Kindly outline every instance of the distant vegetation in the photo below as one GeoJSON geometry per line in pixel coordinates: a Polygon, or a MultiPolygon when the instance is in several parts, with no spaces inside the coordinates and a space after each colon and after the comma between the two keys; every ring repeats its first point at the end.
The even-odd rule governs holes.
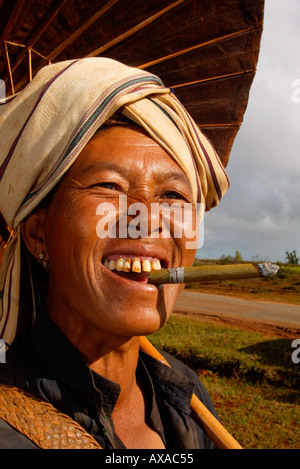
{"type": "Polygon", "coordinates": [[[243,261],[242,255],[241,254],[239,250],[236,250],[235,252],[235,256],[227,255],[225,255],[225,254],[220,257],[220,263],[224,263],[239,262],[243,261]]]}
{"type": "Polygon", "coordinates": [[[290,252],[288,251],[286,251],[286,258],[288,263],[291,264],[299,264],[299,258],[298,258],[295,250],[294,250],[290,252]]]}

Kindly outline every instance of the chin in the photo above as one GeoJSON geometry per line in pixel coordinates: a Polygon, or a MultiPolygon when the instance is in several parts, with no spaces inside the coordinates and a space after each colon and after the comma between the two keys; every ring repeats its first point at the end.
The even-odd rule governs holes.
{"type": "Polygon", "coordinates": [[[156,332],[167,322],[168,318],[163,314],[158,312],[150,311],[140,311],[139,314],[133,316],[132,320],[130,324],[127,323],[122,326],[120,325],[119,331],[123,330],[125,335],[133,337],[134,336],[142,336],[151,334],[156,332]]]}
{"type": "Polygon", "coordinates": [[[122,308],[114,311],[113,318],[107,318],[107,327],[105,327],[107,333],[111,332],[112,334],[129,338],[137,336],[142,336],[151,334],[157,332],[168,320],[172,312],[168,312],[163,308],[157,308],[156,306],[150,307],[148,304],[148,307],[140,307],[122,308]]]}

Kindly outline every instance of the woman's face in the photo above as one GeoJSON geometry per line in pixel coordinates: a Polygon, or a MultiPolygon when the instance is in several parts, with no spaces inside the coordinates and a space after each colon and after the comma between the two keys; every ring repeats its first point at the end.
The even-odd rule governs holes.
{"type": "Polygon", "coordinates": [[[120,256],[159,259],[163,268],[192,265],[196,250],[186,248],[186,238],[184,232],[181,237],[172,233],[174,226],[171,220],[169,235],[162,236],[162,217],[151,211],[151,204],[177,204],[182,207],[186,204],[192,205],[192,191],[186,175],[168,154],[157,143],[144,133],[134,128],[116,126],[102,132],[87,145],[61,181],[48,207],[44,226],[45,248],[49,256],[49,286],[47,304],[49,312],[56,323],[68,334],[68,330],[76,328],[79,334],[85,334],[92,330],[96,333],[110,334],[127,337],[152,333],[164,324],[169,317],[182,287],[178,285],[152,285],[147,283],[147,273],[122,273],[108,268],[107,258],[116,261],[120,256]],[[148,211],[143,211],[143,220],[137,217],[140,211],[121,219],[124,226],[132,225],[135,234],[132,238],[128,232],[120,238],[120,199],[125,200],[127,209],[136,202],[148,211]],[[144,226],[143,237],[135,237],[139,229],[133,225],[138,220],[144,226]],[[116,214],[117,226],[108,224],[110,214],[116,214]],[[110,225],[116,229],[103,235],[110,225]],[[107,209],[107,203],[111,204],[108,213],[107,209]],[[151,232],[151,222],[155,228],[151,232]]]}

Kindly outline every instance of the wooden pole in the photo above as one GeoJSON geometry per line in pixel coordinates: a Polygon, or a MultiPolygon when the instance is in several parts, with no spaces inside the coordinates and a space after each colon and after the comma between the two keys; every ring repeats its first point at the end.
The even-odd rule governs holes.
{"type": "Polygon", "coordinates": [[[31,48],[29,48],[28,51],[28,81],[31,82],[32,80],[32,59],[31,48]]]}
{"type": "MultiPolygon", "coordinates": [[[[190,405],[194,420],[202,427],[209,437],[216,445],[220,449],[243,449],[239,444],[214,416],[197,397],[194,393],[190,405]]],[[[148,340],[143,335],[140,339],[140,345],[142,350],[166,365],[170,366],[166,360],[148,340]]]]}
{"type": "Polygon", "coordinates": [[[11,89],[12,95],[14,95],[14,86],[13,79],[10,62],[8,50],[7,43],[6,39],[4,42],[5,52],[6,62],[9,76],[11,89]]]}

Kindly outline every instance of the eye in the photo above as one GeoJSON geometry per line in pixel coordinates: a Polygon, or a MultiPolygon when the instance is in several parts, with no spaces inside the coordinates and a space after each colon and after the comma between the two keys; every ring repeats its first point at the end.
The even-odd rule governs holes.
{"type": "Polygon", "coordinates": [[[93,185],[93,187],[100,187],[112,190],[116,190],[120,188],[119,187],[117,184],[109,182],[101,182],[103,183],[98,183],[93,185]]]}
{"type": "Polygon", "coordinates": [[[186,199],[181,193],[174,191],[168,191],[163,194],[163,198],[171,199],[176,200],[182,200],[182,199],[186,200],[186,199]]]}

